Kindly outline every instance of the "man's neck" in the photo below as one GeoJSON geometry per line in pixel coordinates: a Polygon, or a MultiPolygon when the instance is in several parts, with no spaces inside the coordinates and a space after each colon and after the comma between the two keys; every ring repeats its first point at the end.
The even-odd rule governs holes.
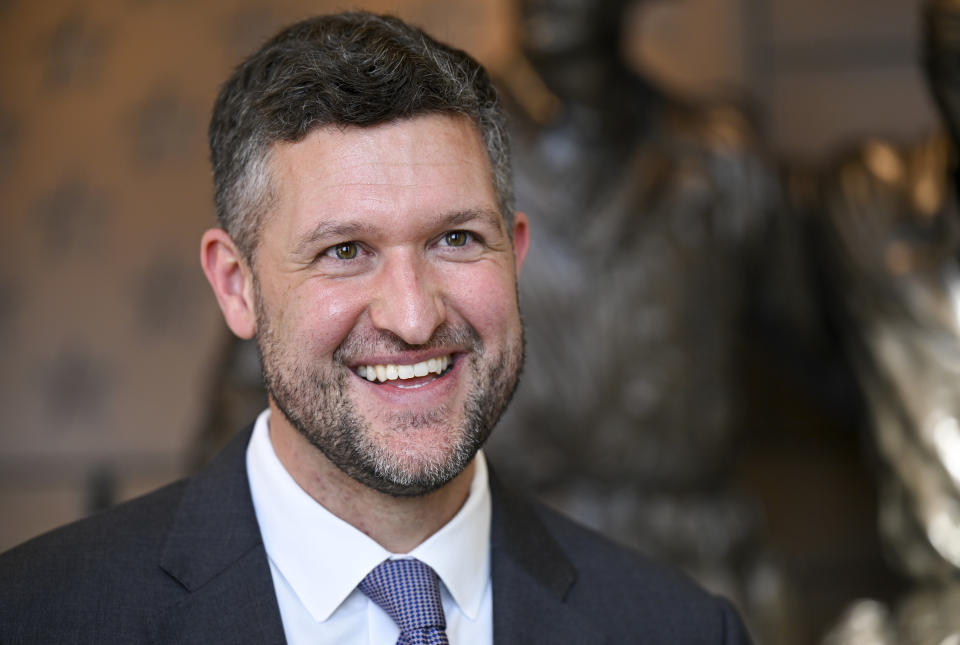
{"type": "Polygon", "coordinates": [[[392,553],[408,553],[447,523],[459,510],[468,496],[475,466],[473,460],[458,476],[436,491],[416,497],[397,497],[379,492],[350,478],[332,463],[298,431],[292,427],[282,413],[271,406],[269,436],[278,459],[297,484],[327,510],[364,533],[392,553]]]}

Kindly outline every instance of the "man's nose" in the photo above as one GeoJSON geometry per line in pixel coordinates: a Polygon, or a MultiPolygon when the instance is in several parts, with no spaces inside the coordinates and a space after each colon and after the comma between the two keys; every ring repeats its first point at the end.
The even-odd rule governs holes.
{"type": "Polygon", "coordinates": [[[391,259],[382,267],[375,296],[370,306],[371,321],[376,328],[392,332],[408,344],[417,345],[426,343],[445,318],[445,308],[441,290],[434,279],[427,260],[410,255],[391,259]]]}

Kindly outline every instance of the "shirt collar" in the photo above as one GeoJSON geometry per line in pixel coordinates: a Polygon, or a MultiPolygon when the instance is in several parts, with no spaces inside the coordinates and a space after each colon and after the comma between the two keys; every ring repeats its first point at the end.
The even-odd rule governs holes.
{"type": "Polygon", "coordinates": [[[489,580],[489,540],[491,509],[487,469],[482,452],[475,458],[476,465],[467,500],[452,519],[408,554],[392,554],[368,536],[329,512],[299,487],[277,458],[269,437],[269,409],[258,415],[247,451],[247,468],[254,508],[268,556],[314,619],[321,622],[327,620],[372,568],[389,557],[416,557],[433,568],[462,612],[473,621],[478,617],[485,587],[489,580]]]}

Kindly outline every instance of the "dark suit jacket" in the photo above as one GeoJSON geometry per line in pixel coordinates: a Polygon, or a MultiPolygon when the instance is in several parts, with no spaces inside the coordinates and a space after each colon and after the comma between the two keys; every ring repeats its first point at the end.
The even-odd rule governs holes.
{"type": "MultiPolygon", "coordinates": [[[[284,635],[266,555],[251,501],[244,460],[249,431],[240,434],[211,464],[191,478],[30,541],[0,556],[0,644],[9,645],[28,643],[220,643],[262,645],[284,642],[284,635]]],[[[530,504],[506,491],[491,477],[493,512],[491,540],[495,643],[568,643],[577,645],[634,643],[673,645],[748,643],[742,624],[726,602],[706,594],[682,576],[630,552],[540,506],[530,504]]]]}

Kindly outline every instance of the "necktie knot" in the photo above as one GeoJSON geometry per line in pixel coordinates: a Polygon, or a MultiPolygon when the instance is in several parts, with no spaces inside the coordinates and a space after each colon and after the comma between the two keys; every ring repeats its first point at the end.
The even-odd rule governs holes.
{"type": "Polygon", "coordinates": [[[444,631],[446,626],[440,595],[439,580],[432,568],[417,559],[386,560],[372,570],[357,587],[389,615],[400,628],[401,632],[398,644],[447,645],[448,641],[444,631]]]}

